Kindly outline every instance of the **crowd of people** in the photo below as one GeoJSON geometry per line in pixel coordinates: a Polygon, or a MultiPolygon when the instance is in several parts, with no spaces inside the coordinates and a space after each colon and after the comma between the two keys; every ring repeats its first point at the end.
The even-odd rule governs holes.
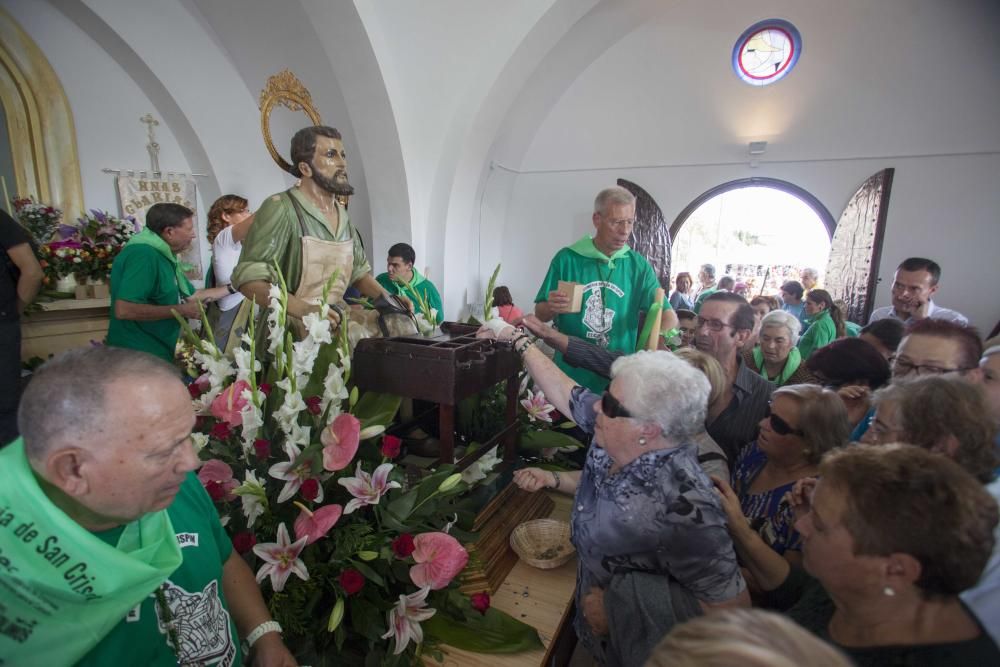
{"type": "MultiPolygon", "coordinates": [[[[998,548],[1000,337],[984,341],[960,313],[934,304],[942,269],[928,258],[907,258],[897,266],[889,305],[875,310],[863,328],[845,320],[845,308],[818,285],[815,271],[781,284],[781,298],[755,296],[710,265],[700,267],[698,292],[689,273],[678,274],[675,291],[664,297],[649,262],[629,247],[636,201],[626,189],[609,187],[596,196],[591,234],[554,255],[530,314],[521,313],[504,286],[493,293],[498,313],[478,334],[510,344],[547,400],[574,423],[588,443],[580,471],[527,467],[514,472],[514,483],[526,490],[572,494],[573,539],[578,557],[575,630],[582,646],[602,665],[1000,665],[1000,552],[998,548]],[[642,314],[661,329],[658,338],[640,328],[642,314]]],[[[288,312],[299,319],[319,310],[317,297],[335,286],[329,317],[338,325],[356,317],[345,298],[349,287],[368,300],[392,299],[437,321],[444,312],[438,292],[414,267],[415,251],[403,242],[388,249],[387,272],[375,277],[339,197],[350,192],[340,137],[333,128],[308,128],[293,139],[292,154],[300,184],[267,199],[254,215],[243,196],[223,196],[208,213],[214,280],[200,291],[189,284],[176,257],[194,237],[193,212],[177,204],[158,204],[149,211],[146,230],[124,249],[112,269],[112,307],[108,346],[71,351],[45,364],[30,382],[17,413],[21,437],[0,451],[0,527],[17,518],[62,539],[83,564],[107,568],[105,575],[72,579],[49,571],[29,540],[4,542],[1,563],[35,564],[18,595],[4,596],[5,614],[35,618],[47,600],[59,600],[45,624],[18,629],[42,664],[213,661],[238,664],[244,639],[255,664],[294,665],[247,566],[234,552],[207,495],[191,472],[199,465],[189,439],[195,418],[188,395],[170,363],[180,329],[173,313],[193,317],[204,303],[223,348],[237,342],[251,302],[264,304],[274,283],[288,285],[288,312]],[[197,598],[211,616],[212,632],[178,634],[169,610],[185,596],[197,598]],[[81,606],[77,593],[104,599],[98,607],[81,606]],[[192,544],[178,545],[179,534],[202,536],[192,544]]],[[[0,306],[20,309],[34,294],[17,289],[0,306]]]]}
{"type": "Polygon", "coordinates": [[[972,665],[1000,663],[1000,555],[998,525],[1000,421],[1000,337],[984,341],[961,314],[933,303],[942,271],[932,259],[908,258],[899,264],[893,280],[890,306],[876,309],[864,327],[845,320],[845,307],[816,285],[816,273],[783,283],[780,300],[762,296],[749,301],[707,264],[699,270],[700,292],[686,271],[676,275],[676,289],[659,308],[674,314],[680,334],[655,350],[636,348],[639,322],[617,306],[636,294],[648,304],[650,294],[633,266],[616,281],[616,266],[633,260],[615,243],[635,224],[628,192],[609,188],[595,201],[593,250],[581,241],[557,254],[536,299],[535,312],[514,325],[499,319],[487,323],[479,335],[509,342],[546,398],[592,438],[580,472],[528,467],[515,472],[515,483],[529,491],[548,489],[573,495],[573,540],[579,554],[576,631],[583,645],[601,665],[773,664],[862,665],[972,665]],[[572,312],[555,281],[580,281],[583,275],[585,308],[572,312]],[[539,342],[555,350],[551,360],[539,342]]]}

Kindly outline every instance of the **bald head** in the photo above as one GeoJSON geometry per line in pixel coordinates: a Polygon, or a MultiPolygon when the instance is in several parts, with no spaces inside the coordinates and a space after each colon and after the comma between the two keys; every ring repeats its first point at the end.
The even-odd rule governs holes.
{"type": "Polygon", "coordinates": [[[71,350],[52,359],[35,372],[22,397],[18,414],[18,423],[29,459],[38,462],[56,445],[68,441],[75,445],[101,431],[105,425],[111,408],[120,406],[121,392],[111,392],[110,388],[126,379],[154,380],[182,386],[177,369],[150,354],[122,348],[101,346],[71,350]],[[110,405],[112,393],[117,394],[116,406],[110,405]]]}

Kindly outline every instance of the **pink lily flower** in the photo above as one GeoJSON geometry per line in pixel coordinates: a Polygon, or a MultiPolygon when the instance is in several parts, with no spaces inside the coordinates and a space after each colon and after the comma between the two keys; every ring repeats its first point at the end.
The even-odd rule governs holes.
{"type": "Polygon", "coordinates": [[[225,389],[213,400],[210,408],[212,415],[232,426],[242,426],[242,411],[246,406],[248,401],[241,397],[244,391],[252,388],[246,380],[239,380],[225,389]]]}
{"type": "Polygon", "coordinates": [[[296,500],[294,504],[300,508],[301,512],[294,524],[295,535],[297,539],[307,538],[306,545],[310,545],[325,536],[337,522],[343,513],[342,505],[333,504],[321,507],[315,510],[311,511],[296,500]]]}
{"type": "Polygon", "coordinates": [[[235,500],[236,496],[231,491],[241,484],[233,478],[233,472],[231,467],[223,461],[216,459],[212,459],[207,461],[202,465],[197,474],[199,480],[214,501],[223,501],[227,502],[235,500]]]}
{"type": "Polygon", "coordinates": [[[429,619],[436,613],[435,609],[426,607],[425,601],[430,589],[424,588],[410,595],[400,595],[398,603],[387,613],[389,629],[382,637],[383,639],[394,638],[395,642],[394,655],[400,655],[412,639],[418,646],[423,640],[423,632],[419,622],[429,619]]]}
{"type": "Polygon", "coordinates": [[[393,488],[401,488],[400,484],[394,481],[388,482],[388,476],[394,466],[389,463],[384,463],[378,466],[371,475],[363,471],[361,467],[361,462],[357,463],[355,477],[346,477],[339,479],[338,483],[345,487],[354,497],[345,507],[344,514],[349,514],[358,509],[365,506],[378,504],[381,497],[393,488]]]}
{"type": "Polygon", "coordinates": [[[414,584],[421,588],[429,588],[433,590],[439,590],[446,587],[465,567],[469,558],[468,553],[454,537],[443,532],[421,533],[414,538],[415,549],[412,555],[417,564],[410,568],[410,577],[414,584]]]}
{"type": "Polygon", "coordinates": [[[521,400],[520,403],[527,413],[530,421],[543,421],[551,423],[552,419],[550,415],[556,408],[547,402],[543,392],[539,391],[535,394],[529,388],[527,391],[527,398],[521,400]]]}
{"type": "Polygon", "coordinates": [[[306,566],[299,557],[306,544],[307,537],[301,538],[291,544],[286,526],[283,522],[278,527],[276,543],[268,543],[258,544],[253,547],[253,552],[265,562],[256,575],[256,580],[259,584],[266,577],[270,577],[272,587],[275,592],[282,591],[289,576],[293,573],[303,580],[308,580],[309,576],[306,566]]]}
{"type": "Polygon", "coordinates": [[[347,467],[356,454],[359,446],[360,422],[356,417],[347,413],[341,413],[322,432],[320,438],[323,448],[323,465],[325,470],[332,471],[338,471],[347,467]]]}
{"type": "MultiPolygon", "coordinates": [[[[274,478],[284,480],[285,484],[277,499],[278,504],[287,501],[297,493],[305,481],[313,477],[310,464],[306,462],[294,467],[295,460],[299,457],[301,450],[295,445],[291,443],[286,443],[284,449],[289,458],[287,462],[272,465],[267,473],[274,478]]],[[[322,502],[324,497],[323,484],[318,484],[318,493],[314,500],[318,503],[322,502]]]]}

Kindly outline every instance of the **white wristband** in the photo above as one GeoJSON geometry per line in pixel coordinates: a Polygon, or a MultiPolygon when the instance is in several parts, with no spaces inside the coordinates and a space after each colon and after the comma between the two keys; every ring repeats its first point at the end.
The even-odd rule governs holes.
{"type": "Polygon", "coordinates": [[[246,638],[247,645],[253,648],[254,643],[258,640],[265,634],[272,632],[282,633],[282,629],[279,623],[273,620],[262,623],[252,630],[246,638]]]}

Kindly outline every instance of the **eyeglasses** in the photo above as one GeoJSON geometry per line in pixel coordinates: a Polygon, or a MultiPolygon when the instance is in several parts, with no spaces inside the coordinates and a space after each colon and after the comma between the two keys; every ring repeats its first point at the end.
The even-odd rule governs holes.
{"type": "Polygon", "coordinates": [[[612,395],[609,390],[605,390],[602,395],[601,400],[601,409],[603,414],[610,418],[617,418],[621,417],[628,418],[632,417],[631,413],[621,404],[621,402],[612,395]]]}
{"type": "Polygon", "coordinates": [[[707,326],[712,331],[719,332],[728,327],[732,327],[733,325],[714,319],[706,319],[698,316],[696,320],[696,331],[700,330],[703,326],[707,326]]]}
{"type": "Polygon", "coordinates": [[[633,218],[631,219],[605,220],[609,225],[617,229],[633,227],[635,223],[635,219],[633,218]]]}
{"type": "Polygon", "coordinates": [[[908,375],[912,373],[917,376],[928,375],[939,375],[956,372],[965,372],[977,367],[962,367],[948,368],[931,365],[923,365],[913,364],[907,360],[891,356],[890,361],[894,375],[900,377],[908,375]]]}
{"type": "Polygon", "coordinates": [[[783,436],[788,435],[795,435],[801,437],[805,435],[801,429],[795,429],[779,416],[772,413],[770,403],[765,410],[765,418],[769,419],[771,427],[776,433],[783,436]]]}

